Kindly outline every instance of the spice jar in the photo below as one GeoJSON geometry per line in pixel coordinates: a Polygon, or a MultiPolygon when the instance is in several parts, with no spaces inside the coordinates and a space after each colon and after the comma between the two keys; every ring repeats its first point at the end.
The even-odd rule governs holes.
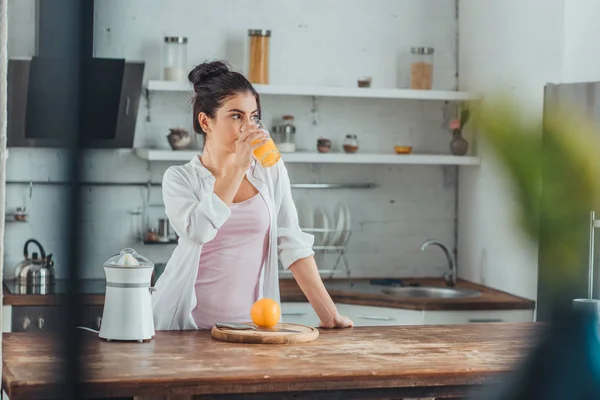
{"type": "Polygon", "coordinates": [[[164,79],[168,81],[183,81],[187,79],[187,37],[172,36],[164,37],[164,48],[163,61],[164,79]]]}
{"type": "Polygon", "coordinates": [[[410,49],[412,54],[411,69],[411,83],[410,85],[411,89],[432,89],[433,65],[433,59],[434,49],[430,47],[414,47],[410,49]]]}
{"type": "Polygon", "coordinates": [[[269,84],[269,43],[271,34],[271,30],[249,30],[250,44],[250,52],[248,79],[251,83],[260,84],[269,84]]]}
{"type": "Polygon", "coordinates": [[[148,229],[147,233],[146,231],[145,240],[147,242],[158,242],[159,240],[159,238],[158,233],[156,229],[148,229]]]}
{"type": "Polygon", "coordinates": [[[328,153],[331,149],[331,147],[332,143],[330,139],[323,138],[319,138],[317,141],[317,150],[321,153],[328,153]]]}
{"type": "Polygon", "coordinates": [[[28,216],[25,210],[25,208],[18,207],[14,216],[15,221],[24,222],[25,222],[28,220],[28,216]]]}
{"type": "Polygon", "coordinates": [[[343,148],[346,153],[355,153],[358,151],[359,147],[357,136],[352,134],[348,134],[344,140],[343,143],[343,148]]]}

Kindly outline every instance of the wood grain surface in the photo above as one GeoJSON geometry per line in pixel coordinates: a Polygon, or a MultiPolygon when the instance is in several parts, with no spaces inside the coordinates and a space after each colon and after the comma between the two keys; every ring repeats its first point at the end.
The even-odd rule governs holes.
{"type": "Polygon", "coordinates": [[[318,338],[320,332],[316,328],[298,324],[283,323],[275,325],[274,329],[285,329],[298,331],[298,333],[286,332],[277,332],[262,330],[237,330],[213,327],[211,331],[211,336],[216,339],[228,342],[239,343],[262,344],[297,344],[310,342],[318,338]]]}
{"type": "MultiPolygon", "coordinates": [[[[320,331],[320,337],[312,342],[290,346],[227,343],[213,339],[208,331],[159,331],[154,339],[148,343],[107,342],[88,332],[84,332],[85,346],[81,359],[84,376],[84,390],[87,397],[107,398],[133,396],[207,395],[222,399],[224,394],[260,393],[278,395],[285,393],[322,393],[326,391],[348,399],[355,398],[351,393],[377,392],[409,397],[448,395],[464,395],[466,388],[496,381],[501,374],[514,368],[530,349],[542,326],[534,323],[512,324],[492,324],[371,327],[320,331]]],[[[52,335],[31,333],[5,333],[3,340],[3,386],[12,400],[28,398],[51,398],[58,381],[61,357],[52,335]]]]}

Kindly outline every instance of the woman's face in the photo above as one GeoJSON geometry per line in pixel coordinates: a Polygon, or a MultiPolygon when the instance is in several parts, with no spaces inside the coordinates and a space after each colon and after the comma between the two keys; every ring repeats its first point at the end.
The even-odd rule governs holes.
{"type": "Polygon", "coordinates": [[[235,152],[235,143],[237,140],[241,129],[243,125],[258,120],[258,114],[257,103],[253,94],[248,92],[237,94],[227,99],[215,113],[215,118],[210,118],[201,112],[198,117],[200,123],[207,135],[207,145],[213,148],[219,148],[231,152],[235,152]]]}

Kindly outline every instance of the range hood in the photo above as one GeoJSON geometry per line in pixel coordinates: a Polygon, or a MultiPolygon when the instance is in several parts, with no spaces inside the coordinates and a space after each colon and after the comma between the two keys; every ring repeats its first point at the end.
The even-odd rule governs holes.
{"type": "Polygon", "coordinates": [[[85,148],[132,148],[141,93],[144,68],[144,62],[128,62],[122,59],[89,58],[81,70],[86,72],[83,81],[83,102],[76,101],[76,94],[70,94],[69,90],[74,87],[72,72],[64,68],[64,60],[57,58],[34,57],[30,59],[8,59],[8,116],[7,143],[8,147],[70,147],[65,138],[78,134],[85,148]],[[79,113],[80,122],[75,114],[79,113]]]}
{"type": "Polygon", "coordinates": [[[69,139],[78,136],[84,148],[132,148],[138,111],[142,90],[144,63],[125,60],[93,57],[93,38],[94,0],[68,0],[42,1],[38,0],[36,6],[37,21],[36,28],[36,56],[25,59],[8,59],[8,116],[7,147],[70,147],[69,139]]]}

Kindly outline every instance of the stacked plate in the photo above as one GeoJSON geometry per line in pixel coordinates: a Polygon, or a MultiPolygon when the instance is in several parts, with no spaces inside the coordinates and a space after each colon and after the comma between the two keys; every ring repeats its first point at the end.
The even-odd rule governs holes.
{"type": "Polygon", "coordinates": [[[329,214],[324,207],[313,206],[306,198],[302,198],[295,201],[298,213],[299,222],[301,227],[305,232],[313,234],[315,238],[314,246],[325,247],[336,246],[345,246],[349,238],[351,229],[351,214],[346,204],[341,202],[336,206],[332,214],[329,214]]]}

